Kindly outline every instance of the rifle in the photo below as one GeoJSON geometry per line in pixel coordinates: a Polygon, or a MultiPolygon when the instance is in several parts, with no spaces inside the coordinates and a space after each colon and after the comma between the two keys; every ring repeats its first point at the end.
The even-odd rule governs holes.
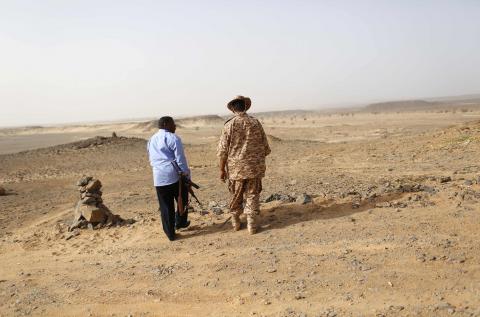
{"type": "Polygon", "coordinates": [[[181,170],[176,162],[172,162],[172,164],[177,171],[179,175],[179,190],[177,202],[178,208],[180,215],[184,215],[186,208],[188,208],[189,202],[188,200],[186,206],[183,205],[183,186],[187,186],[188,190],[190,194],[202,208],[203,208],[201,203],[195,194],[192,188],[198,189],[201,187],[195,183],[184,174],[181,170]]]}

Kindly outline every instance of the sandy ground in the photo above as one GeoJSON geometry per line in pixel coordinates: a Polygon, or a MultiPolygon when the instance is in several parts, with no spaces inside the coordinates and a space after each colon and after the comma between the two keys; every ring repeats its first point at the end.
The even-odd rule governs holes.
{"type": "Polygon", "coordinates": [[[145,149],[145,138],[155,130],[138,124],[42,129],[3,132],[0,138],[2,153],[0,157],[0,186],[7,188],[7,195],[0,198],[0,316],[398,316],[480,316],[480,163],[480,124],[477,120],[478,113],[460,114],[448,113],[366,114],[311,116],[289,114],[262,118],[271,143],[272,153],[269,157],[262,201],[274,194],[297,196],[306,193],[314,198],[311,203],[273,201],[262,203],[259,233],[251,237],[245,229],[235,233],[231,230],[227,212],[216,216],[208,205],[226,205],[228,197],[225,185],[218,180],[215,150],[221,127],[217,122],[202,122],[186,125],[177,131],[184,141],[194,180],[203,187],[197,192],[204,206],[192,204],[196,211],[191,214],[192,225],[174,242],[169,242],[162,232],[145,149]],[[75,183],[84,173],[102,179],[104,203],[118,215],[137,220],[134,225],[95,230],[85,229],[71,239],[66,229],[72,219],[74,206],[78,198],[75,183]],[[96,140],[13,153],[18,151],[77,140],[94,135],[110,135],[113,130],[122,136],[137,137],[96,140]]]}

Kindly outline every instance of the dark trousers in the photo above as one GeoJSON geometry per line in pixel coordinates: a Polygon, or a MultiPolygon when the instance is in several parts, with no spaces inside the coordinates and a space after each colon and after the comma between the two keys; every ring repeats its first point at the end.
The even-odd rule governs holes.
{"type": "MultiPolygon", "coordinates": [[[[159,203],[161,219],[164,232],[171,241],[175,239],[175,226],[180,227],[184,225],[187,221],[188,217],[188,211],[185,207],[185,212],[181,217],[179,210],[175,211],[175,202],[177,202],[177,210],[178,207],[179,181],[176,183],[164,186],[156,186],[156,191],[159,203]]],[[[187,204],[188,200],[188,191],[186,186],[182,186],[182,197],[184,208],[187,204]]]]}

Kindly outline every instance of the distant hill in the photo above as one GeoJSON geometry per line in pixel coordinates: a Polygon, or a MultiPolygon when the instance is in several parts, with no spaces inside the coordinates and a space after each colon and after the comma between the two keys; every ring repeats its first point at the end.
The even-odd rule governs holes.
{"type": "Polygon", "coordinates": [[[223,125],[225,121],[224,118],[221,117],[217,115],[203,115],[199,116],[189,117],[178,119],[174,122],[176,122],[177,126],[180,125],[184,127],[207,126],[212,126],[223,125]]]}
{"type": "Polygon", "coordinates": [[[464,96],[433,98],[425,100],[411,100],[395,101],[375,103],[370,104],[361,109],[362,112],[401,112],[424,111],[456,110],[461,110],[465,111],[472,110],[480,110],[480,95],[466,95],[464,96]]]}
{"type": "Polygon", "coordinates": [[[427,98],[424,100],[431,101],[457,103],[463,103],[467,102],[468,103],[473,102],[480,103],[480,94],[470,94],[468,95],[448,96],[445,97],[427,98]]]}

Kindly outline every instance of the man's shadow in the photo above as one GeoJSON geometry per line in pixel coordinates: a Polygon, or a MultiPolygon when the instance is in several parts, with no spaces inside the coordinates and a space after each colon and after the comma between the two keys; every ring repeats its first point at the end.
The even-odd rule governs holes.
{"type": "MultiPolygon", "coordinates": [[[[352,202],[344,202],[340,203],[333,200],[326,200],[303,205],[292,203],[279,204],[274,206],[267,205],[262,208],[257,221],[258,233],[266,232],[274,229],[278,229],[304,222],[319,220],[324,220],[350,216],[354,214],[364,212],[374,208],[376,204],[396,200],[402,197],[406,193],[391,193],[383,196],[379,196],[372,199],[366,199],[357,204],[352,204],[352,202]]],[[[183,231],[179,237],[180,239],[191,238],[196,236],[227,232],[232,230],[229,218],[223,222],[214,224],[210,226],[202,227],[195,225],[188,229],[183,231]]]]}

